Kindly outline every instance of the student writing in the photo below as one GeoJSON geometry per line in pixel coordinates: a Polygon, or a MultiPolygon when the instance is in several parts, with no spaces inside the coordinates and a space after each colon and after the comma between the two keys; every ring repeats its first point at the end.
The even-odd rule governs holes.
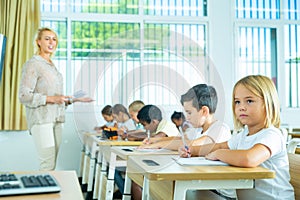
{"type": "MultiPolygon", "coordinates": [[[[193,131],[186,132],[186,141],[189,146],[194,145],[222,142],[229,140],[231,137],[231,133],[228,125],[221,121],[215,118],[214,114],[217,108],[218,98],[217,93],[214,87],[206,84],[198,84],[189,89],[186,93],[181,96],[181,102],[183,106],[186,113],[186,118],[189,123],[196,129],[189,129],[193,131]],[[190,138],[195,138],[191,141],[190,138]]],[[[167,138],[161,139],[151,138],[150,141],[151,144],[146,144],[141,146],[140,148],[164,148],[173,150],[177,150],[182,145],[182,141],[180,137],[174,137],[172,138],[167,138]]],[[[237,197],[234,190],[218,190],[217,192],[227,197],[233,198],[237,197]]]]}

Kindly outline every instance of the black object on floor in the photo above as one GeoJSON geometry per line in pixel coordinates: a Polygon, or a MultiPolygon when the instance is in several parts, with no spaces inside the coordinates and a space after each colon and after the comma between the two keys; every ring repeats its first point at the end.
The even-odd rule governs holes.
{"type": "Polygon", "coordinates": [[[86,192],[87,192],[87,184],[82,184],[81,187],[81,189],[83,193],[86,192]]]}
{"type": "Polygon", "coordinates": [[[118,190],[116,191],[115,191],[113,195],[113,199],[122,199],[122,193],[118,190]]]}
{"type": "Polygon", "coordinates": [[[93,198],[93,192],[91,191],[87,192],[86,195],[85,200],[92,200],[93,198]]]}

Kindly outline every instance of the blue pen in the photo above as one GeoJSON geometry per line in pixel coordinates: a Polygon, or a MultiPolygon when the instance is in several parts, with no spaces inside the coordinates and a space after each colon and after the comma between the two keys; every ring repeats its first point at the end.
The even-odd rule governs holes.
{"type": "MultiPolygon", "coordinates": [[[[182,128],[183,127],[179,126],[179,130],[183,144],[186,150],[188,151],[189,149],[189,148],[185,140],[183,130],[182,132],[182,128]]],[[[188,153],[188,157],[190,157],[190,154],[188,153]]]]}
{"type": "Polygon", "coordinates": [[[128,135],[126,130],[124,130],[125,140],[126,141],[128,141],[128,135]]]}

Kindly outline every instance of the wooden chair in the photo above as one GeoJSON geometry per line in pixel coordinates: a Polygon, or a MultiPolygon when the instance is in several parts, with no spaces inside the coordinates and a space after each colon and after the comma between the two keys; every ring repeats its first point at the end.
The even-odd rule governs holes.
{"type": "Polygon", "coordinates": [[[288,130],[285,128],[280,128],[281,132],[282,132],[283,136],[285,139],[285,141],[288,141],[288,130]]]}
{"type": "Polygon", "coordinates": [[[294,188],[295,195],[295,199],[298,200],[300,200],[300,156],[299,154],[289,153],[288,152],[289,162],[289,167],[291,179],[291,181],[290,181],[294,188]]]}
{"type": "Polygon", "coordinates": [[[287,145],[287,151],[288,153],[292,153],[294,154],[296,150],[298,144],[300,144],[300,138],[293,138],[290,140],[289,141],[287,145]]]}

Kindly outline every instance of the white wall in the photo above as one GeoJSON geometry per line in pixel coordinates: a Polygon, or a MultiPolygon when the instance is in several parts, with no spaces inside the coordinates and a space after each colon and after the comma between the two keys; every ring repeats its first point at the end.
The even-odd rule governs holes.
{"type": "MultiPolygon", "coordinates": [[[[39,170],[39,164],[35,147],[32,138],[27,131],[0,131],[0,172],[6,171],[35,170],[39,170]]],[[[79,170],[80,158],[82,146],[81,142],[78,135],[78,132],[76,131],[72,112],[68,112],[66,115],[66,122],[64,127],[62,143],[58,158],[57,170],[75,170],[78,174],[79,170]]]]}
{"type": "Polygon", "coordinates": [[[210,0],[208,5],[209,19],[208,32],[209,30],[209,55],[216,69],[216,72],[210,70],[210,73],[219,73],[222,83],[214,83],[214,86],[218,84],[223,84],[224,90],[222,91],[218,90],[219,99],[218,108],[217,108],[219,112],[225,112],[224,121],[233,129],[232,111],[231,107],[232,91],[233,86],[235,82],[234,74],[233,59],[234,51],[233,46],[233,42],[234,38],[233,33],[234,25],[233,27],[234,7],[234,1],[230,0],[210,0]],[[221,98],[225,96],[225,99],[221,98]],[[224,95],[221,94],[224,93],[224,95]]]}

